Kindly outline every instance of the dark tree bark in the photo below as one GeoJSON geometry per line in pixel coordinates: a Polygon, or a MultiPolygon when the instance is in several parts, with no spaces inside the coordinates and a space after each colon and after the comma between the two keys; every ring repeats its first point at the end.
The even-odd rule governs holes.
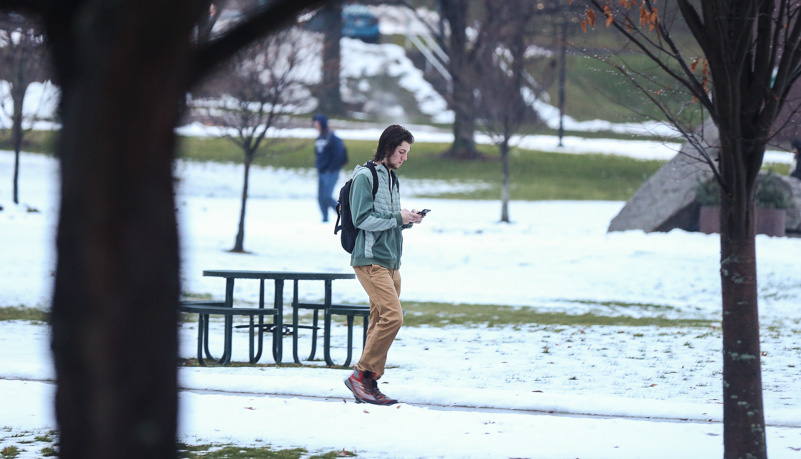
{"type": "Polygon", "coordinates": [[[345,114],[340,88],[341,53],[340,44],[342,36],[342,4],[338,1],[328,3],[319,12],[323,19],[323,34],[322,77],[318,93],[318,111],[331,116],[340,116],[345,114]]]}
{"type": "MultiPolygon", "coordinates": [[[[766,145],[747,151],[743,140],[721,135],[720,173],[723,182],[729,184],[729,191],[721,192],[720,241],[721,259],[720,264],[722,300],[724,440],[724,457],[729,458],[750,457],[767,458],[761,372],[761,360],[755,237],[755,203],[756,180],[766,145]],[[739,158],[760,158],[758,165],[742,163],[739,158]]],[[[722,115],[740,127],[742,120],[752,118],[743,112],[738,116],[730,116],[741,109],[722,115]]],[[[744,127],[742,135],[750,137],[755,135],[767,140],[769,129],[758,133],[744,127]]],[[[715,90],[713,98],[721,97],[715,90]]],[[[722,120],[722,127],[729,124],[722,120]]]]}
{"type": "Polygon", "coordinates": [[[318,2],[308,0],[274,1],[228,33],[199,48],[191,39],[200,16],[208,13],[209,2],[137,0],[52,2],[43,0],[0,0],[0,8],[23,8],[42,16],[50,43],[57,80],[62,90],[60,109],[63,124],[56,151],[61,161],[61,204],[57,240],[58,257],[51,320],[53,353],[57,379],[56,414],[59,430],[60,458],[167,458],[176,456],[177,398],[176,383],[177,347],[177,304],[180,293],[178,241],[171,169],[174,157],[175,129],[185,95],[193,82],[247,44],[290,20],[302,9],[318,2]]]}
{"type": "MultiPolygon", "coordinates": [[[[754,200],[757,177],[762,164],[766,145],[778,128],[775,123],[787,101],[788,94],[801,73],[801,4],[791,0],[746,0],[734,2],[676,0],[678,11],[703,53],[702,58],[687,58],[672,39],[669,26],[661,20],[665,13],[656,9],[650,0],[643,2],[622,2],[611,7],[602,1],[590,0],[593,9],[601,14],[607,23],[628,38],[686,90],[709,114],[720,134],[720,164],[704,153],[706,146],[652,92],[648,95],[699,150],[721,186],[721,216],[720,225],[723,350],[724,457],[729,458],[767,458],[762,392],[754,220],[755,210],[754,200]],[[658,34],[659,40],[652,40],[648,30],[658,34]]],[[[592,26],[596,14],[589,9],[583,27],[592,26]]],[[[631,81],[642,89],[647,89],[636,81],[631,81]]]]}
{"type": "Polygon", "coordinates": [[[440,13],[447,21],[450,27],[450,32],[447,49],[450,60],[449,70],[452,80],[452,90],[450,96],[454,119],[453,128],[454,142],[444,156],[462,159],[477,159],[481,157],[476,148],[474,138],[476,127],[476,106],[474,89],[475,85],[475,61],[470,51],[466,33],[468,16],[469,4],[468,0],[440,0],[440,13]]]}
{"type": "MultiPolygon", "coordinates": [[[[114,7],[88,9],[79,19],[73,11],[61,27],[50,24],[56,68],[62,88],[61,112],[63,123],[58,150],[62,168],[61,205],[57,242],[58,259],[52,313],[52,343],[58,386],[56,401],[61,457],[168,457],[175,456],[177,336],[177,303],[180,293],[178,247],[170,167],[173,161],[174,134],[179,112],[178,94],[188,87],[192,53],[188,39],[193,21],[187,14],[165,4],[124,2],[114,7]],[[171,17],[175,20],[151,21],[153,17],[171,17]],[[140,32],[147,29],[150,39],[142,40],[140,32]]],[[[197,18],[198,10],[185,5],[197,18]]]]}

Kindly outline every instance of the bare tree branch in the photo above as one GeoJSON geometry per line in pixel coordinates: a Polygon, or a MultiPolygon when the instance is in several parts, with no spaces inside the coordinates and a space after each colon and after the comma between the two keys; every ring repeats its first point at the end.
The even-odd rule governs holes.
{"type": "MultiPolygon", "coordinates": [[[[626,20],[620,21],[615,18],[610,25],[628,39],[657,65],[670,76],[685,87],[712,113],[712,104],[704,87],[697,79],[682,56],[671,40],[668,44],[673,46],[669,53],[663,46],[658,45],[649,38],[642,34],[635,35],[633,32],[629,31],[630,20],[626,20]],[[649,45],[653,45],[657,51],[663,52],[674,60],[682,68],[683,75],[679,74],[654,52],[649,45]]],[[[598,11],[603,13],[605,4],[601,4],[598,0],[589,0],[598,11]]],[[[660,35],[664,36],[668,36],[665,30],[663,28],[660,35]]]]}
{"type": "Polygon", "coordinates": [[[271,2],[248,17],[241,23],[237,25],[219,37],[208,43],[199,47],[193,78],[197,80],[207,74],[223,61],[244,47],[263,36],[265,30],[271,30],[276,29],[290,22],[301,12],[322,4],[325,0],[282,0],[271,2]]]}

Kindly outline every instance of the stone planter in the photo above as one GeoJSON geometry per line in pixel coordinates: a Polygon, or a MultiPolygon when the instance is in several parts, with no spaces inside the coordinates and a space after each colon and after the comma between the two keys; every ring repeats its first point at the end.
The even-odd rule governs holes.
{"type": "Polygon", "coordinates": [[[706,234],[719,233],[720,219],[720,206],[701,206],[699,212],[699,231],[706,234]]]}
{"type": "MultiPolygon", "coordinates": [[[[786,214],[785,210],[779,209],[772,209],[756,208],[756,234],[764,234],[770,236],[774,236],[781,237],[785,236],[786,222],[786,214]]],[[[708,234],[719,233],[720,213],[720,208],[717,206],[701,206],[699,213],[699,231],[708,234]]]]}
{"type": "Polygon", "coordinates": [[[782,209],[769,209],[757,208],[756,217],[756,233],[770,236],[783,237],[786,233],[786,211],[782,209]]]}

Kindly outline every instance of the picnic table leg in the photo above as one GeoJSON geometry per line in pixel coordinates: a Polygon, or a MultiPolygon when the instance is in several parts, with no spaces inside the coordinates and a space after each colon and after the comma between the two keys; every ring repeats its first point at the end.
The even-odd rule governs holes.
{"type": "Polygon", "coordinates": [[[313,321],[311,330],[312,330],[311,350],[309,356],[307,360],[311,361],[315,358],[316,352],[318,333],[319,310],[315,308],[313,311],[313,321]]]}
{"type": "MultiPolygon", "coordinates": [[[[251,364],[259,361],[263,351],[263,330],[264,320],[263,315],[259,315],[258,326],[258,343],[257,350],[254,343],[255,339],[255,319],[253,315],[249,315],[249,361],[251,364]]],[[[259,309],[264,309],[264,279],[260,279],[259,309]]]]}
{"type": "Polygon", "coordinates": [[[331,336],[331,314],[330,310],[332,302],[332,280],[325,280],[325,289],[324,312],[324,358],[327,365],[334,365],[330,355],[331,336]]]}
{"type": "Polygon", "coordinates": [[[275,279],[275,291],[274,306],[277,312],[275,316],[273,332],[273,355],[276,364],[281,364],[282,360],[283,346],[282,348],[283,330],[283,295],[284,279],[275,279]]]}
{"type": "MultiPolygon", "coordinates": [[[[225,330],[224,337],[224,351],[220,361],[221,365],[226,365],[230,364],[232,356],[232,339],[233,315],[226,313],[224,321],[225,330]]],[[[233,308],[234,278],[228,278],[226,281],[226,293],[225,306],[229,308],[233,308]]]]}
{"type": "Polygon", "coordinates": [[[363,317],[363,350],[366,343],[367,338],[367,334],[369,326],[369,314],[363,317]]]}
{"type": "Polygon", "coordinates": [[[292,337],[293,359],[296,364],[301,363],[298,354],[298,319],[299,321],[298,312],[298,306],[299,302],[298,297],[298,282],[299,282],[296,278],[293,282],[293,298],[292,302],[293,316],[292,324],[293,328],[292,337]]]}
{"type": "Polygon", "coordinates": [[[207,359],[214,360],[219,360],[214,357],[210,351],[209,336],[209,332],[210,316],[207,314],[199,314],[199,327],[202,323],[203,337],[203,343],[205,355],[207,359]]]}
{"type": "Polygon", "coordinates": [[[347,314],[347,328],[348,326],[347,335],[347,357],[343,365],[344,366],[349,366],[352,359],[353,336],[354,316],[353,314],[347,314]]]}
{"type": "Polygon", "coordinates": [[[204,327],[204,315],[199,313],[198,318],[198,326],[197,349],[197,358],[199,365],[205,365],[203,358],[204,342],[206,343],[206,351],[208,354],[208,347],[207,343],[208,339],[207,328],[204,327]]]}

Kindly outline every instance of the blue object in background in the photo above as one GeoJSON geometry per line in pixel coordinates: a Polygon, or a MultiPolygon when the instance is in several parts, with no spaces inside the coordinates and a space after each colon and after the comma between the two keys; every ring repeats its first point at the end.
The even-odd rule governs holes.
{"type": "MultiPolygon", "coordinates": [[[[342,27],[341,32],[343,37],[356,38],[369,43],[379,43],[380,39],[379,20],[365,5],[345,5],[342,9],[342,27]]],[[[307,30],[318,32],[322,32],[323,28],[322,19],[321,15],[315,14],[312,18],[304,23],[303,27],[307,30]]]]}
{"type": "Polygon", "coordinates": [[[370,12],[368,8],[362,5],[345,5],[342,11],[342,36],[360,39],[369,43],[380,43],[380,35],[378,18],[370,12]]]}

